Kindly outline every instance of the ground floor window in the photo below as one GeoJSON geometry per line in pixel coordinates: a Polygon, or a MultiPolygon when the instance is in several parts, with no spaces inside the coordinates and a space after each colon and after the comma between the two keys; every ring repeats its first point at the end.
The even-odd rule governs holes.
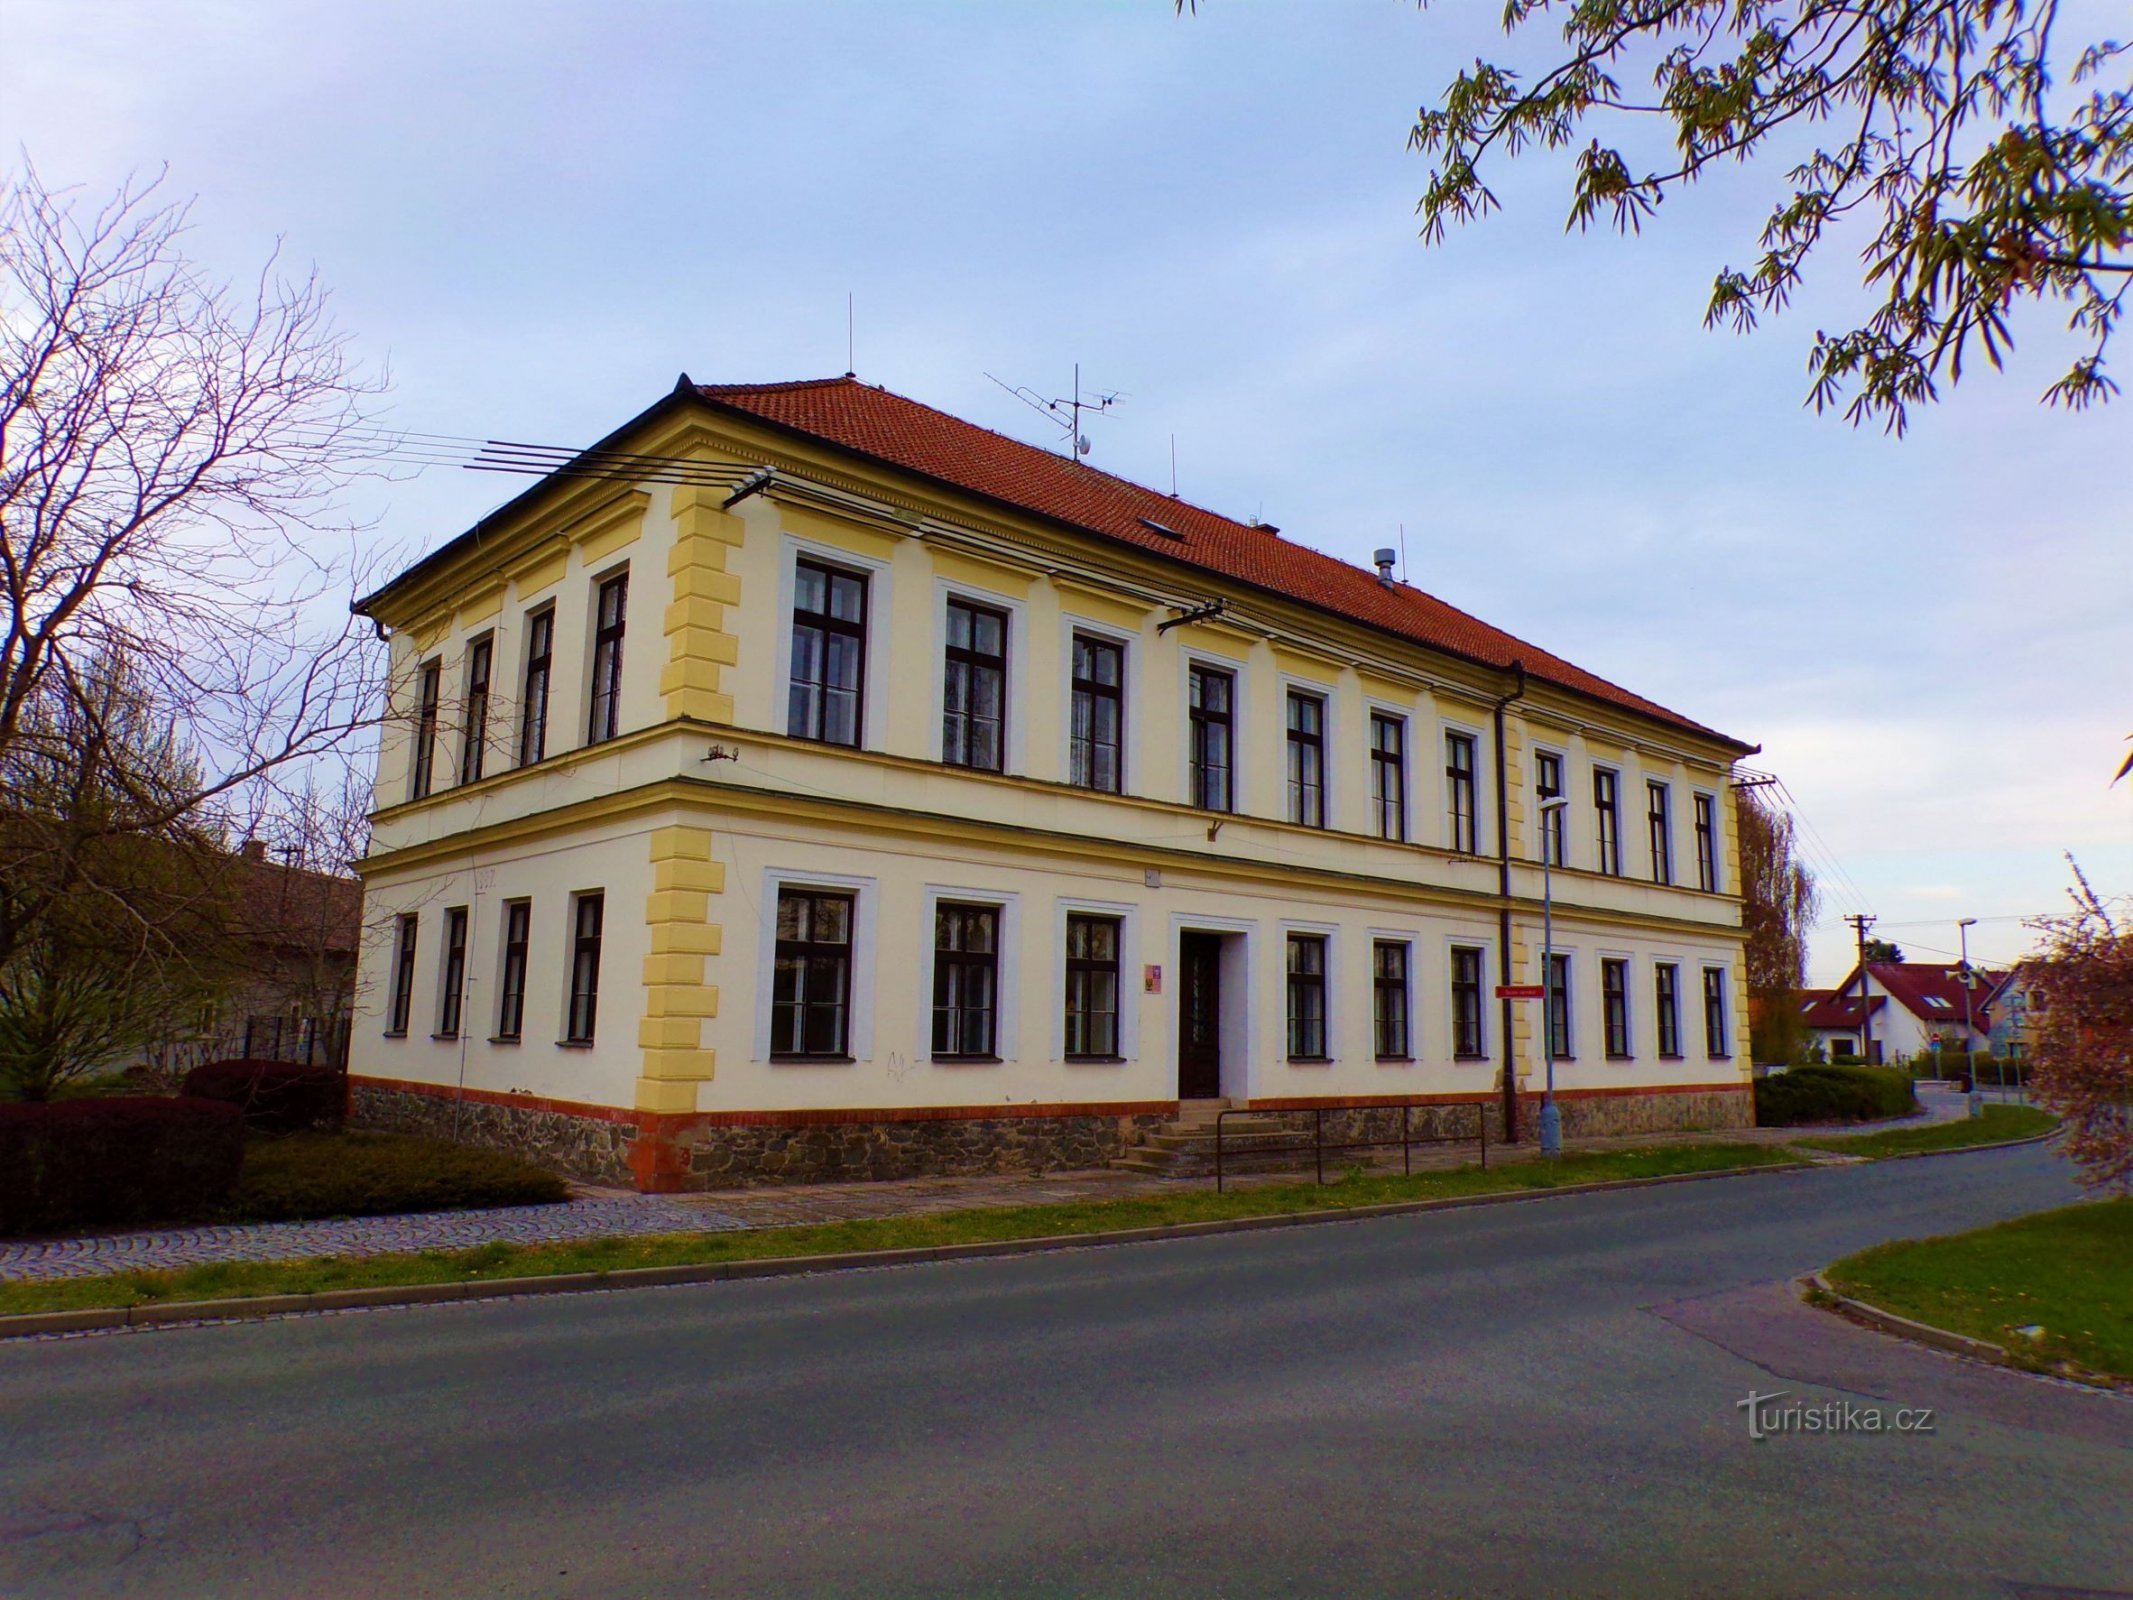
{"type": "Polygon", "coordinates": [[[785,887],[778,896],[770,1053],[775,1058],[848,1057],[853,897],[848,893],[785,887]]]}
{"type": "Polygon", "coordinates": [[[1375,942],[1373,953],[1373,1015],[1376,1055],[1381,1060],[1405,1060],[1411,1056],[1409,1005],[1409,947],[1405,942],[1381,940],[1375,942]]]}
{"type": "Polygon", "coordinates": [[[522,1035],[530,930],[531,901],[521,899],[505,903],[497,1035],[499,1039],[518,1040],[522,1035]]]}
{"type": "Polygon", "coordinates": [[[1120,920],[1113,917],[1073,914],[1067,918],[1064,1054],[1070,1059],[1113,1058],[1119,1054],[1119,964],[1120,920]]]}
{"type": "Polygon", "coordinates": [[[468,925],[468,910],[464,907],[451,907],[445,911],[443,967],[440,976],[440,990],[437,1032],[440,1037],[456,1038],[460,1030],[464,988],[468,925]]]}
{"type": "Polygon", "coordinates": [[[1483,952],[1480,948],[1460,946],[1451,950],[1451,989],[1454,1053],[1457,1059],[1479,1059],[1485,1055],[1482,990],[1483,980],[1483,952]]]}
{"type": "Polygon", "coordinates": [[[396,921],[395,950],[391,993],[388,1011],[388,1034],[405,1035],[409,1025],[418,933],[418,918],[414,915],[402,915],[396,921]]]}
{"type": "Polygon", "coordinates": [[[1633,1055],[1629,1010],[1629,964],[1626,959],[1604,959],[1601,963],[1606,1054],[1611,1058],[1626,1059],[1633,1055]]]}
{"type": "Polygon", "coordinates": [[[1658,1052],[1661,1057],[1672,1058],[1681,1056],[1678,966],[1668,963],[1658,963],[1654,969],[1654,999],[1658,1052]]]}
{"type": "Polygon", "coordinates": [[[1320,935],[1290,934],[1287,943],[1287,1032],[1288,1056],[1292,1059],[1321,1060],[1327,1057],[1326,1004],[1326,938],[1320,935]]]}
{"type": "Polygon", "coordinates": [[[999,907],[942,902],[936,908],[932,1048],[935,1057],[992,1057],[996,1052],[999,907]]]}
{"type": "Polygon", "coordinates": [[[1714,1060],[1728,1056],[1728,1025],[1724,970],[1720,968],[1705,968],[1702,975],[1707,1055],[1714,1060]]]}
{"type": "Polygon", "coordinates": [[[571,975],[566,1024],[566,1043],[591,1043],[596,1023],[600,962],[604,917],[604,895],[597,893],[578,894],[573,905],[573,933],[571,975]]]}
{"type": "Polygon", "coordinates": [[[1548,959],[1547,986],[1547,1025],[1549,1054],[1553,1059],[1564,1060],[1574,1059],[1570,983],[1571,958],[1566,952],[1551,952],[1548,959]]]}

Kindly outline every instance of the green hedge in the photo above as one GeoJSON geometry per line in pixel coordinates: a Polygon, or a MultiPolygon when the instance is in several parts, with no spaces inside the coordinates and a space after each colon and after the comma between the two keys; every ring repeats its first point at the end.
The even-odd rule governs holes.
{"type": "Polygon", "coordinates": [[[242,1116],[234,1106],[200,1099],[130,1096],[0,1105],[0,1235],[69,1231],[82,1228],[189,1219],[214,1209],[229,1196],[245,1154],[242,1116]]]}
{"type": "Polygon", "coordinates": [[[1812,1123],[1880,1120],[1908,1115],[1918,1107],[1909,1074],[1899,1069],[1852,1066],[1801,1066],[1757,1080],[1755,1087],[1757,1121],[1760,1126],[1787,1126],[1812,1123]]]}
{"type": "Polygon", "coordinates": [[[555,1174],[504,1152],[405,1135],[360,1132],[335,1134],[305,1133],[251,1141],[231,1208],[243,1220],[272,1221],[559,1202],[568,1198],[567,1184],[555,1174]]]}

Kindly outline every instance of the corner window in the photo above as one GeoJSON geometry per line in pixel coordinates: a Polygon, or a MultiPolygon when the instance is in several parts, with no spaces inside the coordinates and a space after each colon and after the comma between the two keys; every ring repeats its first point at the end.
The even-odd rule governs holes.
{"type": "Polygon", "coordinates": [[[1067,920],[1064,1051],[1068,1059],[1110,1059],[1119,1055],[1119,970],[1120,920],[1112,917],[1070,914],[1067,920]]]}
{"type": "Polygon", "coordinates": [[[1598,868],[1603,873],[1619,876],[1622,872],[1621,857],[1619,775],[1611,769],[1595,768],[1593,774],[1594,800],[1597,830],[1596,837],[1598,868]]]}
{"type": "Polygon", "coordinates": [[[410,789],[410,800],[419,800],[430,796],[433,787],[435,749],[440,711],[441,665],[436,659],[423,664],[419,672],[410,789]]]}
{"type": "Polygon", "coordinates": [[[1654,967],[1654,997],[1658,1052],[1662,1058],[1678,1058],[1681,1054],[1678,965],[1661,962],[1654,967]]]}
{"type": "Polygon", "coordinates": [[[519,755],[520,765],[528,765],[544,760],[553,661],[554,611],[552,605],[530,614],[527,620],[527,649],[522,697],[519,755]]]}
{"type": "Polygon", "coordinates": [[[1695,844],[1699,889],[1708,892],[1717,892],[1720,887],[1717,848],[1716,800],[1712,794],[1696,793],[1693,798],[1695,844]]]}
{"type": "MultiPolygon", "coordinates": [[[[1540,811],[1540,835],[1542,859],[1554,868],[1566,866],[1565,831],[1565,808],[1540,811]]],[[[1542,751],[1535,754],[1535,789],[1537,799],[1541,801],[1560,797],[1564,794],[1562,757],[1558,754],[1542,751]]]]}
{"type": "Polygon", "coordinates": [[[1633,1055],[1629,1013],[1629,963],[1625,958],[1602,959],[1601,966],[1606,1055],[1615,1059],[1627,1059],[1633,1055]]]}
{"type": "Polygon", "coordinates": [[[1661,884],[1671,884],[1673,880],[1670,821],[1670,791],[1665,783],[1652,781],[1647,783],[1648,801],[1648,821],[1652,874],[1652,881],[1661,884]]]}
{"type": "Polygon", "coordinates": [[[444,945],[438,1009],[437,1035],[451,1039],[459,1034],[461,1021],[467,948],[468,913],[466,907],[450,907],[444,913],[444,945]]]}
{"type": "Polygon", "coordinates": [[[1377,834],[1382,838],[1400,842],[1407,839],[1407,809],[1405,759],[1405,719],[1392,713],[1372,712],[1370,720],[1373,816],[1377,834]]]}
{"type": "Polygon", "coordinates": [[[1471,734],[1449,731],[1445,737],[1449,848],[1459,853],[1472,854],[1477,852],[1476,777],[1476,740],[1471,734]]]}
{"type": "Polygon", "coordinates": [[[1575,1059],[1570,988],[1571,956],[1564,952],[1549,952],[1546,1005],[1549,1055],[1555,1060],[1575,1059]]]}
{"type": "Polygon", "coordinates": [[[469,645],[465,693],[461,783],[478,782],[484,776],[488,731],[493,649],[493,639],[486,636],[469,645]]]}
{"type": "Polygon", "coordinates": [[[1326,704],[1322,696],[1292,689],[1287,696],[1287,779],[1288,821],[1321,829],[1326,826],[1324,729],[1326,704]]]}
{"type": "Polygon", "coordinates": [[[846,893],[790,888],[781,890],[778,898],[770,1048],[773,1058],[846,1058],[849,1054],[849,1006],[852,965],[853,896],[846,893]]]}
{"type": "Polygon", "coordinates": [[[1409,947],[1405,942],[1378,940],[1373,946],[1373,1026],[1376,1057],[1381,1060],[1404,1060],[1411,1057],[1409,1002],[1409,947]]]}
{"type": "Polygon", "coordinates": [[[624,639],[628,578],[626,571],[604,581],[597,588],[590,713],[588,723],[588,743],[598,743],[615,737],[619,733],[624,639]]]}
{"type": "Polygon", "coordinates": [[[790,662],[787,731],[791,736],[851,747],[861,744],[864,668],[868,616],[867,578],[805,559],[796,562],[790,662]]]}
{"type": "Polygon", "coordinates": [[[1291,1060],[1322,1060],[1327,1057],[1326,1004],[1326,964],[1327,940],[1323,935],[1290,934],[1287,941],[1287,1054],[1291,1060]]]}
{"type": "Polygon", "coordinates": [[[946,608],[947,639],[944,678],[942,759],[948,764],[994,772],[1003,771],[1004,755],[1008,617],[1005,613],[952,597],[946,608]]]}
{"type": "Polygon", "coordinates": [[[1233,809],[1232,752],[1233,674],[1219,669],[1193,664],[1188,672],[1189,726],[1190,804],[1204,809],[1227,812],[1233,809]]]}
{"type": "Polygon", "coordinates": [[[1729,1034],[1726,996],[1726,975],[1723,968],[1704,968],[1702,975],[1705,1038],[1707,1055],[1714,1060],[1729,1056],[1728,1039],[1729,1034]]]}
{"type": "Polygon", "coordinates": [[[1115,642],[1077,633],[1072,638],[1071,685],[1070,781],[1076,786],[1112,793],[1122,792],[1123,647],[1115,642]]]}
{"type": "Polygon", "coordinates": [[[595,1034],[605,897],[597,892],[578,895],[573,903],[573,936],[570,986],[567,1009],[566,1043],[591,1043],[595,1034]]]}
{"type": "Polygon", "coordinates": [[[506,902],[504,909],[502,937],[502,961],[499,986],[499,1005],[496,1033],[498,1039],[516,1040],[522,1037],[530,935],[530,901],[522,899],[506,902]]]}
{"type": "Polygon", "coordinates": [[[396,921],[393,971],[386,1032],[393,1036],[405,1036],[410,1022],[412,989],[418,937],[418,917],[412,914],[399,916],[396,921]]]}
{"type": "Polygon", "coordinates": [[[996,1053],[998,940],[1000,917],[999,907],[941,902],[935,909],[932,1052],[938,1058],[992,1058],[996,1053]]]}
{"type": "Polygon", "coordinates": [[[1451,951],[1451,1009],[1455,1058],[1465,1060],[1481,1059],[1485,1054],[1485,1042],[1482,992],[1483,980],[1483,951],[1475,947],[1454,946],[1451,951]]]}

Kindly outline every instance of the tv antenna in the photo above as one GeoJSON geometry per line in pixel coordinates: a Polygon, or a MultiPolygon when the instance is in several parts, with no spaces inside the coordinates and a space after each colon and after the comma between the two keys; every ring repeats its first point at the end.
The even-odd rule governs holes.
{"type": "Polygon", "coordinates": [[[986,376],[1030,408],[1048,417],[1062,428],[1066,443],[1066,453],[1071,457],[1086,457],[1091,449],[1090,441],[1081,428],[1084,413],[1097,415],[1106,414],[1122,397],[1123,391],[1101,391],[1085,396],[1082,391],[1078,361],[1075,366],[1071,397],[1047,399],[1025,386],[1011,385],[987,371],[986,376]]]}

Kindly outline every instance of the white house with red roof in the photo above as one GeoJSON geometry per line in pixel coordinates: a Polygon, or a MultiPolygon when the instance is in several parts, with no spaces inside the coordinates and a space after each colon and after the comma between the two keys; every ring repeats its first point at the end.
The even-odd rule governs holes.
{"type": "Polygon", "coordinates": [[[1811,1036],[1833,1056],[1850,1055],[1893,1063],[1931,1055],[1936,1048],[1953,1052],[1991,1049],[1994,1004],[2009,975],[1959,963],[1871,962],[1865,965],[1865,1027],[1862,1023],[1860,967],[1835,988],[1801,991],[1802,1018],[1811,1036]]]}

